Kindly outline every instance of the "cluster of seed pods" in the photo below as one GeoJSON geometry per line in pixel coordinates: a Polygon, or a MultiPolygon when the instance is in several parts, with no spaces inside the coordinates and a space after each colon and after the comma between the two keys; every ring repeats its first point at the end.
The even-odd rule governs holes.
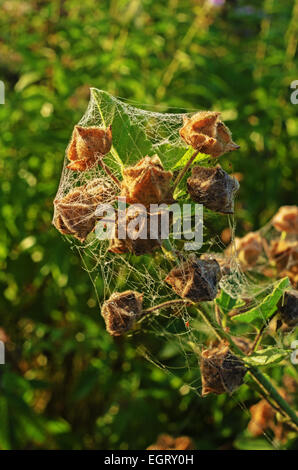
{"type": "MultiPolygon", "coordinates": [[[[83,186],[77,187],[61,198],[55,200],[55,211],[54,224],[61,233],[71,235],[83,242],[90,232],[94,230],[96,222],[95,210],[97,205],[105,199],[108,193],[110,197],[124,196],[129,205],[139,203],[149,209],[150,204],[170,204],[175,201],[173,197],[176,181],[180,182],[194,158],[190,162],[173,183],[173,172],[165,170],[158,155],[145,156],[133,166],[125,168],[122,173],[122,181],[118,181],[104,162],[104,157],[112,147],[112,128],[84,127],[76,126],[67,153],[69,161],[68,170],[80,172],[88,170],[98,164],[109,174],[120,189],[114,194],[114,186],[104,183],[99,179],[92,180],[83,186]]],[[[165,280],[182,301],[194,303],[213,300],[217,295],[221,271],[219,264],[215,259],[191,256],[169,272],[165,280]]],[[[193,166],[191,175],[187,180],[187,190],[192,200],[202,204],[209,209],[220,213],[229,214],[234,213],[234,197],[239,187],[239,182],[218,166],[210,168],[199,166],[193,166]]],[[[185,143],[194,148],[194,156],[199,152],[204,153],[215,159],[227,152],[240,148],[233,141],[229,130],[220,120],[220,113],[209,111],[195,113],[191,118],[185,118],[179,134],[185,143]]],[[[231,392],[241,384],[246,370],[241,360],[232,355],[227,345],[221,344],[216,347],[202,351],[201,363],[203,394],[231,392]]],[[[113,336],[120,336],[133,329],[136,322],[152,309],[143,309],[143,294],[130,290],[123,292],[115,292],[104,302],[101,312],[105,322],[107,331],[113,336]]],[[[116,228],[110,240],[109,250],[113,253],[132,253],[136,255],[151,253],[161,246],[160,240],[140,239],[119,239],[116,228]]],[[[133,216],[127,213],[127,224],[133,216]]],[[[162,308],[162,304],[154,309],[162,308]]],[[[281,307],[285,310],[285,304],[281,307]]]]}

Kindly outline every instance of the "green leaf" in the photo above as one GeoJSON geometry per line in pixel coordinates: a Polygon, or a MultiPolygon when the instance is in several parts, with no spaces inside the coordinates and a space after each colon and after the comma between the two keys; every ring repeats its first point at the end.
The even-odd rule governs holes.
{"type": "Polygon", "coordinates": [[[151,142],[147,137],[141,126],[132,122],[126,107],[121,102],[117,100],[108,93],[102,90],[92,89],[91,94],[95,108],[95,114],[99,114],[100,122],[106,127],[112,124],[113,145],[111,151],[112,154],[121,165],[133,164],[146,155],[153,156],[156,152],[151,142]]]}
{"type": "Polygon", "coordinates": [[[230,296],[227,292],[222,289],[221,288],[221,292],[219,296],[216,300],[217,305],[222,309],[223,314],[227,314],[234,308],[238,308],[246,304],[240,299],[234,298],[230,296]]]}
{"type": "Polygon", "coordinates": [[[289,357],[290,351],[288,350],[278,348],[273,346],[270,346],[265,349],[256,351],[250,356],[244,358],[245,362],[250,365],[261,366],[273,365],[278,363],[287,357],[289,357]]]}
{"type": "MultiPolygon", "coordinates": [[[[173,167],[173,170],[184,168],[188,161],[191,157],[194,152],[194,150],[191,146],[183,155],[179,160],[173,167]]],[[[206,160],[207,160],[211,157],[209,155],[198,153],[198,154],[195,159],[194,158],[193,164],[206,160]]]]}
{"type": "Polygon", "coordinates": [[[240,321],[244,323],[256,323],[259,325],[261,325],[274,314],[277,309],[277,304],[282,295],[284,291],[289,285],[289,279],[286,277],[279,281],[274,284],[273,291],[262,300],[259,305],[243,313],[234,316],[232,320],[240,321]]]}

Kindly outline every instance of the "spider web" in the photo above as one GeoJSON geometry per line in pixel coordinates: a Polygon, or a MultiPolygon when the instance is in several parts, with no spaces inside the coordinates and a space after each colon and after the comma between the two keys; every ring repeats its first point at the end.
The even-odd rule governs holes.
{"type": "MultiPolygon", "coordinates": [[[[152,156],[156,153],[160,158],[165,169],[176,172],[185,165],[185,159],[188,149],[180,137],[179,133],[184,117],[191,113],[160,113],[139,108],[124,102],[100,90],[92,89],[90,101],[86,112],[78,124],[83,127],[95,126],[106,128],[112,124],[113,144],[104,161],[112,170],[114,175],[120,180],[124,166],[133,165],[146,155],[152,156]]],[[[171,269],[189,257],[190,251],[185,251],[181,242],[170,238],[174,251],[162,248],[149,255],[138,256],[131,254],[121,255],[109,252],[109,242],[97,239],[92,229],[84,241],[79,241],[70,233],[68,237],[70,244],[77,249],[84,269],[89,276],[95,291],[99,308],[112,293],[130,290],[144,293],[144,308],[152,307],[177,297],[169,285],[163,281],[171,269]]],[[[162,309],[144,316],[127,336],[128,340],[134,341],[140,354],[165,372],[179,377],[183,383],[184,391],[190,390],[201,396],[202,385],[199,370],[198,360],[210,337],[210,330],[199,318],[194,316],[185,305],[177,304],[170,308],[162,309]]],[[[236,226],[234,216],[216,215],[225,219],[231,233],[231,243],[229,253],[222,254],[226,247],[218,234],[211,233],[212,225],[215,215],[210,211],[204,209],[204,242],[202,248],[194,253],[199,257],[212,255],[222,264],[227,264],[229,268],[220,281],[220,286],[231,298],[240,299],[245,298],[251,309],[259,303],[258,298],[267,294],[272,288],[272,281],[266,277],[256,288],[255,273],[263,273],[264,267],[269,265],[268,249],[264,249],[251,277],[238,261],[235,240],[236,226]]],[[[87,185],[95,181],[107,189],[102,196],[101,203],[114,203],[117,197],[118,189],[114,182],[98,164],[86,171],[75,172],[67,168],[68,160],[66,155],[55,202],[54,222],[58,215],[57,204],[71,193],[78,191],[70,199],[70,204],[74,204],[74,225],[88,229],[94,225],[94,211],[84,211],[81,206],[85,205],[94,197],[87,185]]],[[[270,224],[260,231],[268,246],[279,235],[273,232],[270,224]]],[[[215,301],[202,303],[205,311],[212,315],[215,301]]],[[[245,331],[245,336],[255,339],[256,331],[248,326],[245,331]]],[[[285,340],[279,332],[274,339],[279,346],[284,346],[285,340]]],[[[214,166],[218,162],[211,161],[206,157],[199,163],[206,166],[214,166]]],[[[178,199],[185,197],[185,178],[180,185],[181,190],[178,194],[178,199]]],[[[237,393],[232,398],[249,414],[244,404],[237,400],[237,393]]],[[[275,447],[279,446],[266,432],[265,437],[275,447]]],[[[232,332],[236,336],[243,334],[236,329],[232,332]]]]}

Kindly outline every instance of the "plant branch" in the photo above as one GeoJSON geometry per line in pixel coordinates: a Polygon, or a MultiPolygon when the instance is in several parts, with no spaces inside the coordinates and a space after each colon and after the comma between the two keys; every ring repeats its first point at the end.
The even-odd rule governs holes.
{"type": "Polygon", "coordinates": [[[116,184],[120,189],[121,187],[121,183],[118,179],[113,173],[110,168],[106,165],[101,157],[100,159],[99,157],[98,163],[105,172],[116,184]]]}
{"type": "Polygon", "coordinates": [[[278,312],[276,312],[270,316],[266,323],[262,326],[260,330],[256,336],[253,343],[251,347],[251,349],[248,355],[251,355],[257,348],[262,338],[263,334],[265,330],[269,325],[270,322],[276,314],[278,312]]]}

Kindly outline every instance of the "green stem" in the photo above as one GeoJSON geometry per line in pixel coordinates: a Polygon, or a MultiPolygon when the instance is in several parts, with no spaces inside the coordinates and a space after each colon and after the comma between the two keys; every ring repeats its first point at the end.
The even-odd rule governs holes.
{"type": "Polygon", "coordinates": [[[198,154],[199,153],[199,149],[196,149],[188,161],[185,166],[179,173],[176,179],[172,188],[173,194],[175,189],[176,188],[182,179],[185,174],[188,170],[195,158],[198,154]]]}
{"type": "Polygon", "coordinates": [[[255,367],[251,366],[249,370],[253,378],[257,379],[257,381],[261,383],[268,393],[274,400],[279,406],[287,415],[295,425],[298,429],[298,417],[296,413],[279,393],[269,380],[255,367]]]}
{"type": "Polygon", "coordinates": [[[277,313],[276,311],[274,314],[270,316],[270,317],[262,327],[256,336],[254,340],[253,344],[249,353],[249,355],[256,351],[262,339],[264,333],[270,322],[277,313]]]}

